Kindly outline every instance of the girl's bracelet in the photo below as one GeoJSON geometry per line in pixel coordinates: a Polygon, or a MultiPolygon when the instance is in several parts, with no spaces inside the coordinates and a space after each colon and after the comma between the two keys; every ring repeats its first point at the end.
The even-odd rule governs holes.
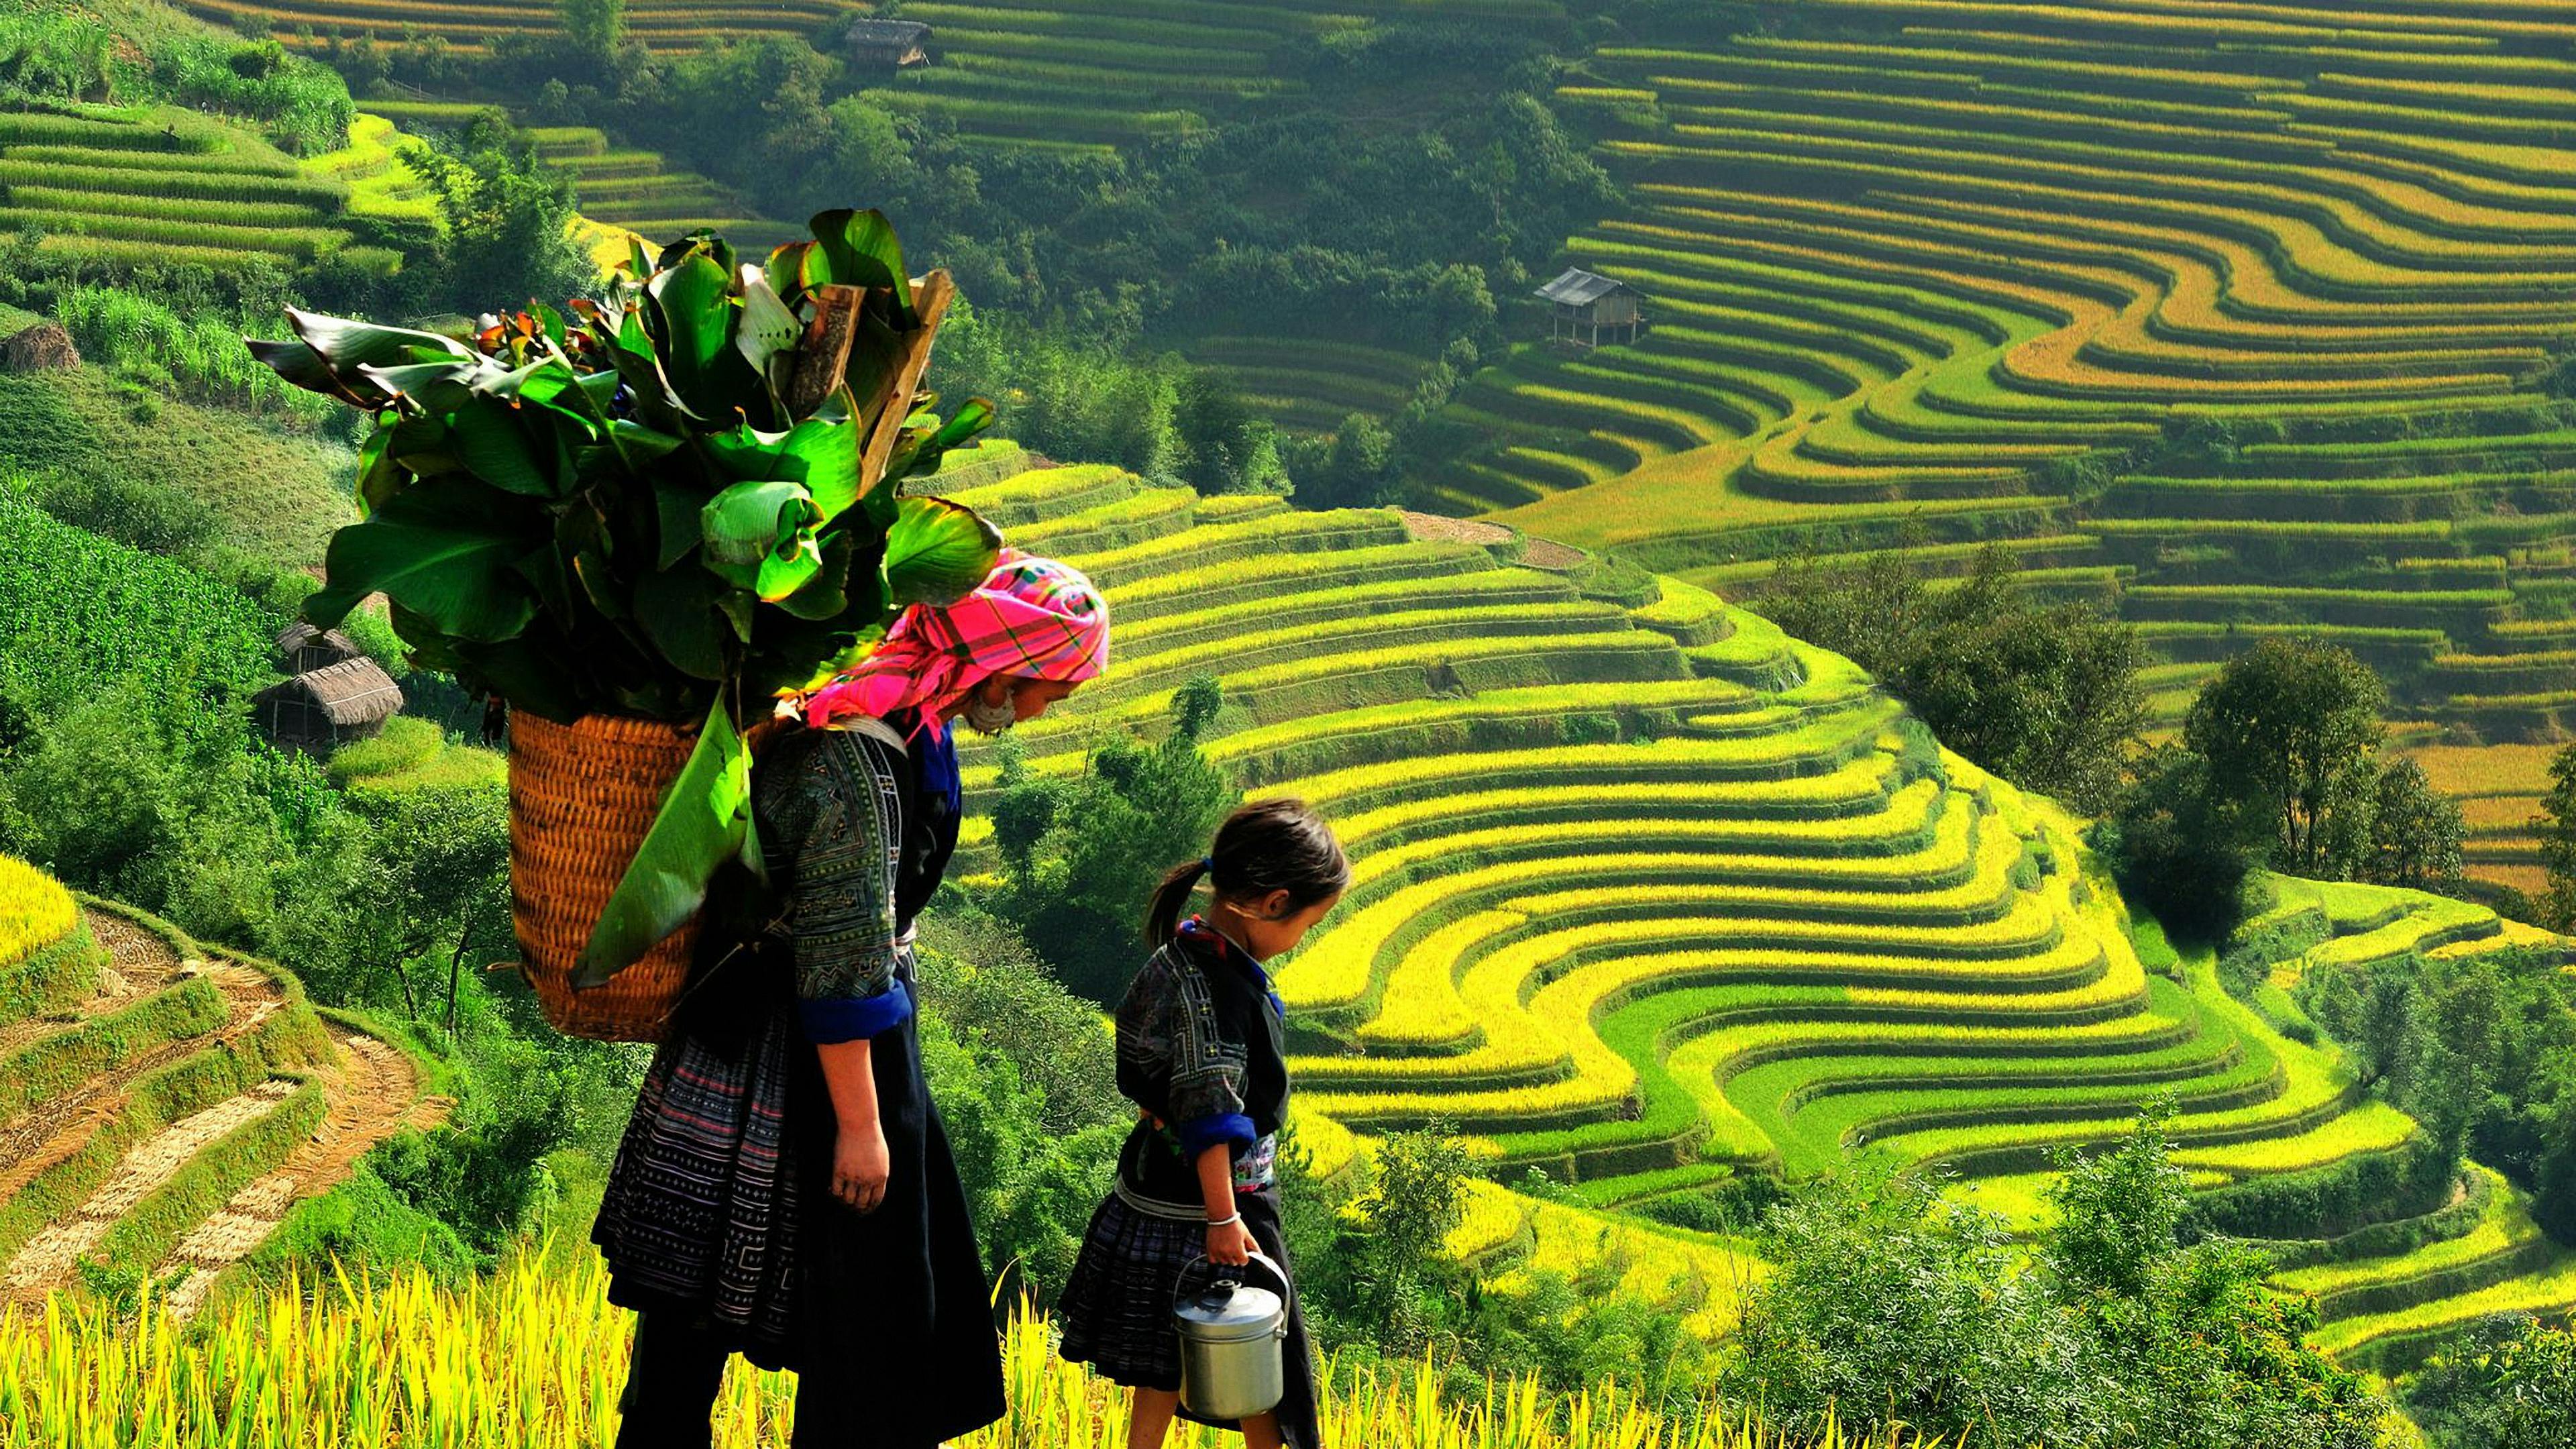
{"type": "Polygon", "coordinates": [[[1221,1219],[1208,1219],[1206,1226],[1212,1228],[1224,1226],[1241,1222],[1239,1211],[1221,1219]]]}

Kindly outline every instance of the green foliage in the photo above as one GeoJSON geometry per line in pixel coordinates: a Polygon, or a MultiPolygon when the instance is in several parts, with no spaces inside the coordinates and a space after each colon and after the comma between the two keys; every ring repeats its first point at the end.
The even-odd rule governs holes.
{"type": "Polygon", "coordinates": [[[1226,373],[1192,366],[1174,353],[1148,359],[1130,358],[1094,339],[1030,326],[998,312],[961,303],[953,307],[935,363],[934,380],[943,391],[963,391],[1000,400],[1005,435],[1042,454],[1116,465],[1152,478],[1185,481],[1207,493],[1279,489],[1286,482],[1274,428],[1254,415],[1226,373]]]}
{"type": "Polygon", "coordinates": [[[342,145],[354,110],[345,82],[326,66],[289,54],[272,38],[244,39],[173,27],[124,35],[94,14],[51,0],[27,0],[0,14],[0,100],[140,102],[163,99],[214,112],[256,118],[273,139],[291,151],[310,155],[342,145]],[[119,42],[138,40],[140,47],[121,48],[119,42]]]}
{"type": "Polygon", "coordinates": [[[88,284],[63,287],[53,296],[54,317],[71,332],[88,363],[113,367],[121,376],[158,393],[208,403],[309,431],[345,415],[322,399],[288,385],[249,355],[240,341],[254,314],[202,304],[183,310],[155,296],[116,286],[88,284]]]}
{"type": "Polygon", "coordinates": [[[2098,811],[2116,792],[2122,756],[2146,721],[2145,697],[2135,677],[2144,657],[2133,630],[2078,603],[2046,607],[2031,602],[2015,580],[2010,554],[1997,545],[1979,554],[1976,571],[1963,588],[1934,592],[1893,553],[1875,555],[1857,569],[1831,570],[1813,562],[1781,564],[1782,588],[1767,601],[1773,620],[1791,634],[1850,657],[1911,706],[1950,748],[2026,787],[2057,795],[2079,810],[2098,811]]]}
{"type": "Polygon", "coordinates": [[[2362,1081],[2423,1122],[2449,1173],[2468,1152],[2535,1194],[2534,1217],[2563,1241],[2576,1231],[2576,983],[2547,952],[2510,948],[2454,957],[2413,955],[2372,963],[2315,965],[2302,979],[2296,995],[2303,1010],[2346,1048],[2362,1081]]]}
{"type": "Polygon", "coordinates": [[[2406,1408],[2445,1449],[2559,1449],[2576,1421],[2576,1324],[2527,1320],[2492,1323],[2472,1332],[2435,1357],[2404,1385],[2406,1408]]]}
{"type": "Polygon", "coordinates": [[[2372,882],[2444,893],[2457,893],[2465,885],[2464,844],[2466,828],[2460,803],[2433,788],[2419,764],[2409,758],[2388,761],[2379,772],[2366,853],[2355,873],[2372,882]]]}
{"type": "Polygon", "coordinates": [[[1118,1147],[1133,1120],[1133,1109],[1116,1089],[1113,1041],[1095,1006],[1059,986],[1025,943],[1004,924],[954,903],[923,918],[923,1046],[925,1066],[959,1163],[988,1264],[1004,1281],[1005,1297],[1023,1287],[1041,1302],[1052,1302],[1064,1283],[1091,1215],[1108,1188],[1118,1147]]]}
{"type": "Polygon", "coordinates": [[[2576,928],[2576,743],[2563,747],[2550,758],[2550,786],[2543,794],[2532,820],[2548,884],[2537,905],[2539,919],[2550,928],[2563,931],[2576,928]]]}
{"type": "Polygon", "coordinates": [[[1699,1400],[1708,1350],[1688,1331],[1684,1305],[1646,1297],[1622,1285],[1634,1262],[1624,1251],[1602,1252],[1571,1273],[1547,1262],[1527,1265],[1504,1290],[1446,1252],[1443,1241],[1460,1223],[1476,1162],[1460,1143],[1435,1127],[1384,1136],[1375,1157],[1343,1181],[1322,1185],[1307,1175],[1292,1139],[1283,1145],[1281,1181],[1289,1251],[1299,1268],[1299,1291],[1312,1333],[1347,1362],[1445,1366],[1451,1387],[1464,1390],[1506,1377],[1528,1377],[1554,1390],[1615,1377],[1676,1410],[1699,1400]]]}
{"type": "Polygon", "coordinates": [[[53,711],[131,685],[196,710],[238,710],[269,675],[266,659],[270,622],[247,598],[184,567],[56,521],[29,504],[0,497],[0,688],[39,710],[53,711]]]}
{"type": "Polygon", "coordinates": [[[2121,1145],[2091,1158],[2061,1162],[2066,1175],[2053,1192],[2060,1214],[2028,1268],[1998,1219],[1938,1199],[1938,1185],[1915,1177],[1871,1186],[1831,1181],[1774,1213],[1766,1244],[1778,1271],[1753,1289],[1736,1359],[1721,1378],[1730,1395],[1817,1425],[1830,1410],[1846,1428],[1894,1424],[2005,1443],[2192,1446],[2202,1449],[2256,1442],[2328,1449],[2370,1449],[2381,1407],[2363,1382],[2301,1345],[2314,1309],[2261,1287],[2262,1258],[2231,1242],[2176,1246],[2186,1198],[2185,1176],[2170,1163],[2161,1110],[2148,1112],[2121,1145]]]}
{"type": "Polygon", "coordinates": [[[1201,756],[1197,732],[1214,716],[1212,683],[1194,683],[1173,699],[1174,728],[1161,742],[1149,745],[1123,735],[1095,746],[1083,776],[1070,783],[1038,778],[1022,770],[1006,776],[1002,798],[995,808],[996,843],[1011,873],[996,902],[996,912],[1016,925],[1070,989],[1099,1003],[1115,1002],[1141,956],[1140,927],[1153,888],[1169,865],[1199,856],[1240,795],[1226,775],[1201,756]]]}
{"type": "MultiPolygon", "coordinates": [[[[495,112],[483,112],[451,139],[429,142],[405,140],[399,148],[400,161],[429,185],[443,221],[434,263],[445,283],[433,292],[449,306],[470,312],[513,309],[532,299],[555,298],[584,291],[595,280],[596,268],[572,241],[567,231],[575,212],[569,178],[538,161],[533,141],[495,112]]],[[[414,287],[418,307],[433,289],[414,287]]]]}

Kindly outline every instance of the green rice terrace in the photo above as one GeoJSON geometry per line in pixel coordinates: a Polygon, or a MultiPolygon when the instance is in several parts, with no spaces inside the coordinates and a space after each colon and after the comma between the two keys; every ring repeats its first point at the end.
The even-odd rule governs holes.
{"type": "Polygon", "coordinates": [[[403,262],[402,227],[431,225],[432,214],[414,178],[393,158],[393,127],[380,119],[363,117],[343,150],[299,161],[245,129],[181,107],[89,107],[65,113],[0,109],[0,232],[39,235],[39,251],[116,267],[137,262],[196,262],[217,268],[259,258],[298,268],[329,257],[383,273],[403,262]]]}
{"type": "Polygon", "coordinates": [[[1592,128],[1633,204],[1569,240],[1569,260],[1641,290],[1649,328],[1635,346],[1524,351],[1481,376],[1451,411],[1489,441],[1423,481],[1455,510],[1511,509],[1512,521],[1710,586],[1760,585],[1776,555],[1909,546],[1928,570],[1956,570],[1973,540],[2004,538],[2038,578],[2139,621],[2180,685],[2260,631],[2292,624],[2347,643],[2396,681],[2405,711],[2505,738],[2555,732],[2576,694],[2565,599],[2575,438],[2548,374],[2576,319],[2576,250],[2566,126],[2576,114],[2576,21],[2549,7],[2388,1],[2356,10],[2283,4],[2100,3],[2038,7],[1928,0],[1807,0],[1784,32],[1601,48],[1557,92],[1592,128]]]}
{"type": "MultiPolygon", "coordinates": [[[[1593,598],[1541,548],[1507,530],[1385,510],[1290,513],[1271,501],[1155,489],[1112,467],[1058,467],[953,490],[1027,545],[1077,561],[1108,591],[1120,641],[1108,676],[1022,732],[1028,769],[1070,772],[1099,731],[1160,722],[1177,685],[1214,672],[1226,703],[1205,747],[1255,794],[1296,792],[1331,812],[1357,866],[1352,894],[1278,976],[1295,1035],[1301,1137],[1327,1172],[1383,1132],[1439,1121],[1466,1135],[1496,1169],[1454,1246],[1493,1267],[1635,1244],[1640,1279],[1701,1294],[1703,1327],[1723,1330],[1738,1288],[1761,1270],[1739,1242],[1655,1223],[1651,1208],[1751,1171],[1810,1177],[1857,1148],[1894,1166],[1962,1173],[1962,1191],[2027,1227],[2038,1216],[2048,1146],[2107,1143],[2150,1098],[2171,1094],[2179,1162],[2212,1194],[2258,1178],[2326,1180],[2394,1161],[2421,1129],[2360,1092],[2338,1050],[2293,1041],[2220,987],[2208,954],[2180,955],[2126,909],[2066,814],[1941,750],[1857,669],[1670,575],[1654,597],[1593,598]],[[1579,1192],[1582,1206],[1508,1191],[1532,1167],[1579,1192]]],[[[2285,1282],[2318,1294],[2334,1354],[2377,1365],[2426,1335],[2497,1308],[2576,1305],[2576,1254],[2541,1240],[2511,1189],[2476,1166],[2441,1191],[2278,1243],[2285,1282]]],[[[2281,988],[2306,964],[2557,942],[2472,905],[2404,890],[2281,880],[2271,918],[2316,944],[2274,969],[2281,988]]],[[[969,795],[993,789],[994,762],[969,754],[969,795]]]]}
{"type": "Polygon", "coordinates": [[[401,1128],[433,1125],[446,1113],[446,1099],[429,1093],[422,1063],[353,1017],[315,1008],[291,974],[273,965],[206,947],[166,923],[105,901],[79,898],[23,863],[0,855],[0,1304],[34,1302],[66,1284],[154,1281],[175,1317],[194,1315],[301,1201],[329,1190],[367,1150],[401,1128]]]}

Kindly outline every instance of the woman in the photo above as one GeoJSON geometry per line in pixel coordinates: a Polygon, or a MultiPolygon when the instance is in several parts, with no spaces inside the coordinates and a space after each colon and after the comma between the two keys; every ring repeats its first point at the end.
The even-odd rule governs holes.
{"type": "Polygon", "coordinates": [[[728,1353],[799,1373],[794,1444],[842,1449],[927,1447],[998,1419],[1006,1406],[988,1283],[939,1117],[924,1086],[912,1017],[912,919],[937,886],[955,842],[961,797],[950,722],[993,734],[1036,716],[1106,666],[1107,606],[1081,573],[1007,550],[982,587],[953,607],[907,609],[864,665],[807,700],[803,723],[762,748],[753,779],[766,886],[737,869],[712,893],[700,961],[669,1037],[654,1057],[607,1186],[593,1235],[613,1272],[609,1300],[640,1312],[619,1449],[709,1445],[711,1409],[728,1353]]]}

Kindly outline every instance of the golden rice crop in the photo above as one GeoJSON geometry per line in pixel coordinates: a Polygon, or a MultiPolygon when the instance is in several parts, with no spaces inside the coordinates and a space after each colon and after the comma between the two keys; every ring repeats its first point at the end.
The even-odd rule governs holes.
{"type": "Polygon", "coordinates": [[[0,964],[16,961],[69,933],[78,921],[78,907],[66,889],[51,877],[15,857],[0,855],[0,964]]]}
{"type": "MultiPolygon", "coordinates": [[[[606,1275],[594,1255],[565,1272],[530,1254],[491,1278],[444,1291],[416,1272],[380,1286],[337,1276],[311,1290],[292,1282],[185,1331],[149,1303],[131,1324],[75,1299],[0,1311],[0,1449],[510,1449],[607,1445],[614,1433],[632,1318],[605,1302],[606,1275]]],[[[1816,1438],[1793,1437],[1712,1411],[1687,1424],[1662,1417],[1619,1382],[1556,1395],[1527,1380],[1495,1380],[1480,1400],[1448,1399],[1439,1362],[1409,1370],[1325,1373],[1321,1413],[1328,1442],[1354,1449],[1940,1449],[1941,1442],[1896,1430],[1863,1439],[1830,1426],[1816,1438]]],[[[956,1449],[1114,1449],[1125,1442],[1128,1393],[1055,1356],[1048,1320],[1024,1312],[1013,1315],[1003,1341],[1010,1408],[1004,1420],[953,1442],[956,1449]]],[[[727,1449],[782,1443],[792,1430],[794,1378],[734,1365],[718,1397],[716,1443],[727,1449]]],[[[1637,1255],[1636,1273],[1750,1276],[1721,1250],[1701,1249],[1685,1263],[1665,1249],[1676,1235],[1637,1255]]],[[[1180,1449],[1210,1449],[1231,1437],[1182,1422],[1172,1442],[1180,1449]]],[[[1540,1226],[1570,1246],[1582,1223],[1552,1218],[1540,1226]]]]}

